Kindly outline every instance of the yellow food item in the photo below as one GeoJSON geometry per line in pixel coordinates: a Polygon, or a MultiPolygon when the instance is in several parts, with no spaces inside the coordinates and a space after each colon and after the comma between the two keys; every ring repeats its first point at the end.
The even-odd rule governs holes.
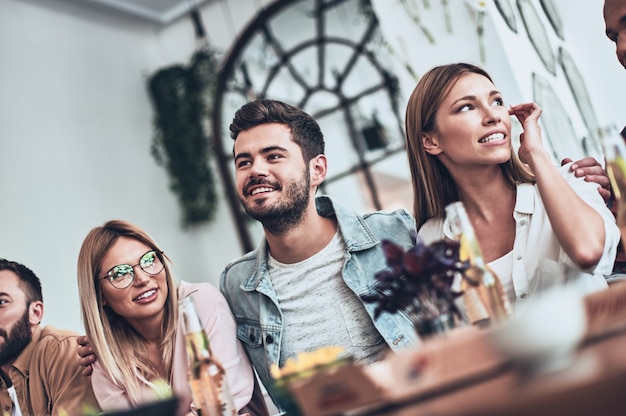
{"type": "Polygon", "coordinates": [[[327,346],[311,352],[302,352],[298,353],[296,358],[291,357],[287,359],[284,366],[280,368],[275,364],[272,365],[270,370],[273,378],[276,379],[297,374],[305,371],[312,370],[320,366],[324,366],[332,363],[342,358],[342,354],[344,353],[344,348],[337,346],[327,346]]]}

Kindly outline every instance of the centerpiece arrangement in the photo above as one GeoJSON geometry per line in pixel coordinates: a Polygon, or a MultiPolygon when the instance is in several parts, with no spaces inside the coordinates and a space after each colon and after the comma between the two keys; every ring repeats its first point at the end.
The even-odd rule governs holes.
{"type": "Polygon", "coordinates": [[[376,303],[375,318],[384,312],[392,313],[403,312],[413,321],[417,333],[423,338],[443,331],[456,326],[464,317],[454,301],[463,293],[454,289],[454,282],[469,268],[469,263],[460,260],[460,242],[452,240],[440,240],[427,245],[418,237],[415,245],[407,250],[388,240],[382,240],[382,247],[388,267],[375,274],[376,281],[373,293],[361,296],[366,303],[376,303]]]}

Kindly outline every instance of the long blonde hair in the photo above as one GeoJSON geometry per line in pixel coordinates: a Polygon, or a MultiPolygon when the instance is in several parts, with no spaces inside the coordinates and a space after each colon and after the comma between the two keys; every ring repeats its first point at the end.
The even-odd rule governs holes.
{"type": "MultiPolygon", "coordinates": [[[[454,63],[433,68],[424,74],[413,91],[407,105],[405,121],[408,160],[412,181],[414,197],[414,214],[418,230],[429,218],[445,216],[445,206],[460,199],[456,184],[446,168],[437,157],[430,154],[425,151],[422,140],[422,134],[437,131],[436,114],[442,102],[456,82],[463,75],[469,73],[475,73],[483,76],[493,82],[488,73],[481,68],[467,63],[454,63]]],[[[506,162],[500,165],[505,177],[512,186],[521,183],[534,183],[534,176],[519,160],[513,147],[511,147],[511,158],[506,162]]]]}
{"type": "Polygon", "coordinates": [[[103,305],[103,297],[100,285],[95,281],[104,274],[101,268],[101,261],[113,244],[122,236],[135,239],[155,250],[162,256],[166,278],[168,293],[164,307],[164,316],[162,328],[162,358],[165,369],[170,375],[177,318],[177,290],[175,281],[168,266],[169,259],[164,255],[156,243],[145,231],[130,223],[118,220],[107,221],[103,226],[92,229],[86,237],[81,247],[78,260],[78,284],[82,318],[87,336],[99,360],[115,382],[125,388],[131,402],[140,402],[142,384],[153,378],[158,376],[153,368],[146,363],[150,362],[143,337],[130,326],[125,319],[116,314],[110,307],[103,305]]]}

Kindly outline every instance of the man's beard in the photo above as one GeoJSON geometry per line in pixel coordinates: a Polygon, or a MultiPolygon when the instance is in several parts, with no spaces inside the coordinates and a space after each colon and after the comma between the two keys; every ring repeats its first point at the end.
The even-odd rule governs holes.
{"type": "MultiPolygon", "coordinates": [[[[272,184],[276,191],[285,190],[285,200],[277,202],[270,206],[249,206],[242,202],[245,210],[249,215],[261,223],[266,230],[272,234],[278,235],[283,234],[294,227],[301,222],[303,218],[310,199],[309,193],[310,189],[309,169],[307,168],[302,177],[289,183],[286,187],[282,187],[272,184]]],[[[259,184],[265,183],[269,184],[269,182],[260,180],[259,184]]]]}
{"type": "Polygon", "coordinates": [[[32,339],[32,333],[29,320],[29,309],[27,306],[26,310],[22,316],[14,325],[9,334],[8,335],[4,329],[0,328],[0,335],[4,338],[5,342],[0,347],[0,365],[11,363],[17,358],[30,342],[32,339]]]}

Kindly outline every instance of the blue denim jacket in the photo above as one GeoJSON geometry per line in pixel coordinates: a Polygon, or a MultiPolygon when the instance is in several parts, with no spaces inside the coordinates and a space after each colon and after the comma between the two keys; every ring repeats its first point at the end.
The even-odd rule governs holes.
{"type": "MultiPolygon", "coordinates": [[[[220,288],[228,302],[236,320],[238,337],[243,344],[263,384],[269,389],[271,377],[270,366],[279,362],[282,328],[282,315],[267,270],[267,245],[265,241],[257,249],[230,263],[221,275],[220,288]]],[[[376,272],[385,268],[386,264],[380,244],[381,239],[389,239],[406,248],[415,244],[412,233],[416,229],[413,217],[406,210],[382,211],[364,215],[358,215],[350,209],[326,196],[316,197],[317,210],[320,216],[329,217],[335,216],[346,246],[345,261],[342,274],[347,285],[359,296],[373,292],[374,276],[376,272]]],[[[363,303],[375,326],[390,347],[394,350],[417,344],[418,340],[410,320],[402,313],[393,314],[384,313],[374,321],[374,304],[363,303]]]]}

